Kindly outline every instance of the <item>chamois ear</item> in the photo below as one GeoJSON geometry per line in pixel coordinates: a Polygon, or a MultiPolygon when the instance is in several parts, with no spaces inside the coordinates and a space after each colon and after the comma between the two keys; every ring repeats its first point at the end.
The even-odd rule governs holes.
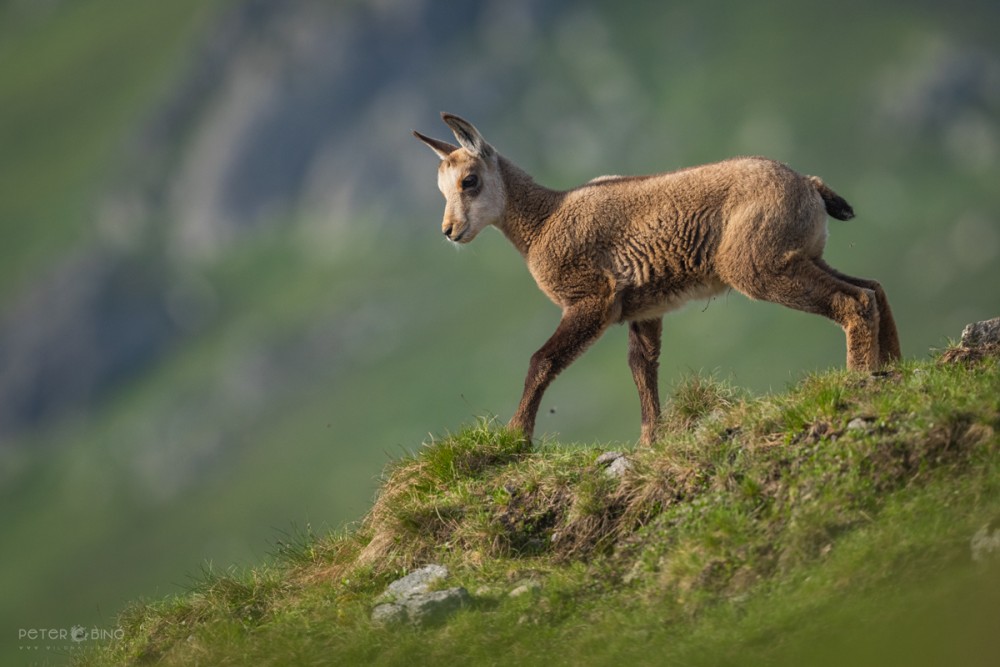
{"type": "Polygon", "coordinates": [[[459,148],[447,142],[428,137],[414,130],[413,135],[424,143],[429,147],[443,160],[449,156],[453,152],[459,148]]]}
{"type": "Polygon", "coordinates": [[[493,155],[494,149],[471,123],[453,114],[442,112],[442,119],[452,130],[456,138],[463,147],[475,156],[485,159],[493,155]]]}

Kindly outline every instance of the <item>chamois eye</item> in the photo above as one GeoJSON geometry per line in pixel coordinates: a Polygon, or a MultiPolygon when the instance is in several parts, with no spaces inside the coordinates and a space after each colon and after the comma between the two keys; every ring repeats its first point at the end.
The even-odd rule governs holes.
{"type": "Polygon", "coordinates": [[[476,188],[479,184],[479,179],[476,174],[472,174],[462,179],[461,184],[463,190],[470,190],[476,188]]]}

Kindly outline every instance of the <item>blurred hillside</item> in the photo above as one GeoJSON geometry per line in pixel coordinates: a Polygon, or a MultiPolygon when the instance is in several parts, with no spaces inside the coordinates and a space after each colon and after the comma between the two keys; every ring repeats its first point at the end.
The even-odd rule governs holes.
{"type": "MultiPolygon", "coordinates": [[[[992,33],[1000,18],[996,2],[841,4],[782,1],[664,6],[660,3],[241,1],[146,3],[12,0],[0,7],[0,544],[5,544],[0,625],[5,651],[17,628],[101,623],[124,598],[157,593],[152,582],[183,581],[205,559],[221,564],[257,560],[291,525],[339,526],[365,510],[380,469],[401,447],[486,414],[511,415],[530,355],[553,330],[559,314],[536,289],[516,254],[499,235],[487,235],[457,254],[440,239],[434,157],[408,134],[411,128],[448,139],[436,113],[445,109],[471,118],[497,148],[551,187],[568,187],[599,174],[660,171],[741,154],[765,154],[824,178],[854,205],[857,220],[832,224],[827,259],[843,271],[882,280],[895,309],[905,354],[918,355],[1000,309],[1000,51],[992,33]]],[[[731,294],[666,319],[662,376],[666,386],[691,369],[709,369],[757,392],[780,387],[810,371],[844,363],[843,334],[822,320],[731,294]]],[[[638,432],[638,406],[625,361],[624,331],[614,330],[560,379],[547,396],[538,428],[571,440],[633,440],[638,432]]]]}

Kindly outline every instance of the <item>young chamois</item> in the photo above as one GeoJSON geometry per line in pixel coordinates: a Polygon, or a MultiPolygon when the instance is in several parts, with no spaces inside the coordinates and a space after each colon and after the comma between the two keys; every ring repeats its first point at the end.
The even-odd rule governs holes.
{"type": "Polygon", "coordinates": [[[850,277],[831,268],[821,257],[827,235],[827,214],[843,221],[853,217],[853,209],[818,177],[801,175],[780,162],[758,157],[739,158],[662,174],[635,177],[603,176],[565,192],[542,187],[492,147],[472,124],[452,114],[441,114],[461,146],[413,133],[439,156],[438,185],[446,200],[442,231],[454,243],[469,243],[489,224],[499,228],[523,256],[538,286],[564,312],[555,333],[531,358],[521,401],[508,426],[530,440],[543,393],[552,380],[614,323],[629,322],[628,362],[641,399],[641,444],[653,443],[660,412],[657,377],[663,315],[693,299],[706,299],[730,287],[750,297],[825,316],[843,327],[847,338],[847,368],[871,372],[901,357],[896,328],[885,292],[877,281],[850,277]]]}

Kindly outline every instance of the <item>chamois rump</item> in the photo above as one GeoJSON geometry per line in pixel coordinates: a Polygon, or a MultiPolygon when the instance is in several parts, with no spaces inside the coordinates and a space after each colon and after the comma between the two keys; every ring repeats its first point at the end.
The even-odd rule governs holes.
{"type": "Polygon", "coordinates": [[[531,440],[543,392],[553,380],[612,324],[629,322],[628,362],[641,400],[641,445],[653,443],[660,412],[657,377],[663,315],[690,300],[708,298],[730,287],[753,299],[769,301],[826,317],[841,325],[847,337],[847,368],[870,372],[901,358],[897,332],[886,294],[877,281],[850,277],[830,267],[821,257],[827,235],[827,215],[846,221],[854,216],[851,206],[818,177],[801,175],[784,164],[761,157],[736,158],[716,163],[648,176],[603,176],[565,192],[545,188],[490,145],[471,123],[453,114],[441,113],[460,146],[413,132],[440,157],[437,182],[446,202],[441,230],[452,243],[470,243],[486,226],[496,226],[520,252],[539,288],[563,311],[560,323],[548,341],[532,356],[519,405],[507,427],[531,440]]]}

